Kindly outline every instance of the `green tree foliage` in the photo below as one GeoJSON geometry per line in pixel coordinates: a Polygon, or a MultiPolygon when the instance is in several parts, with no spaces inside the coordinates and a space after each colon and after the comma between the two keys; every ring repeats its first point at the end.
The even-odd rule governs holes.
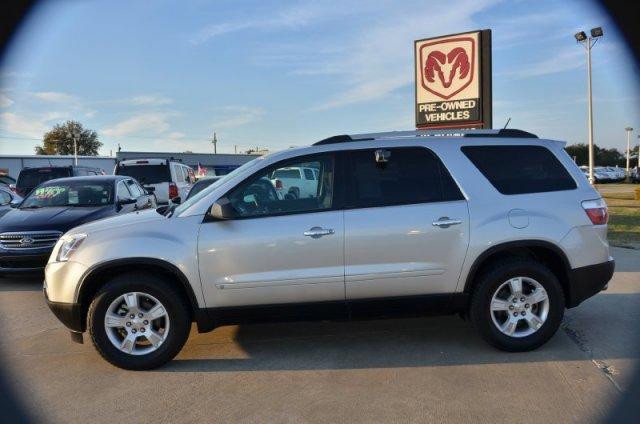
{"type": "Polygon", "coordinates": [[[79,134],[77,145],[78,155],[90,156],[94,156],[98,155],[98,150],[103,144],[98,140],[98,136],[96,132],[92,130],[84,128],[81,123],[74,121],[68,121],[63,124],[56,124],[53,129],[44,134],[42,146],[35,146],[36,155],[74,155],[74,150],[73,133],[79,134]]]}
{"type": "MultiPolygon", "coordinates": [[[[607,149],[603,149],[594,144],[594,162],[596,166],[625,166],[626,162],[625,156],[621,152],[614,148],[607,149]]],[[[570,156],[575,159],[575,161],[579,166],[588,165],[588,145],[581,143],[567,146],[565,149],[570,156]]]]}

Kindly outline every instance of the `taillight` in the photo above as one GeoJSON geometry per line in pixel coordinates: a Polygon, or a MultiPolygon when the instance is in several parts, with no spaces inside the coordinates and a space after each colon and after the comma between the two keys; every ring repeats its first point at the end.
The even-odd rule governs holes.
{"type": "Polygon", "coordinates": [[[593,224],[596,225],[605,225],[608,221],[608,207],[603,199],[596,199],[592,200],[582,201],[582,206],[593,224]]]}
{"type": "Polygon", "coordinates": [[[282,181],[278,179],[276,179],[275,182],[275,188],[278,189],[282,189],[283,187],[282,181]]]}
{"type": "Polygon", "coordinates": [[[178,196],[178,188],[176,184],[172,182],[170,183],[169,184],[169,197],[170,199],[174,198],[178,196]]]}

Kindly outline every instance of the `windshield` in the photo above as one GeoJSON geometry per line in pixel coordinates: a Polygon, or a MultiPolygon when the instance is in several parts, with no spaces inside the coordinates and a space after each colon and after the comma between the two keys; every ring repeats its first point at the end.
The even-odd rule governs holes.
{"type": "Polygon", "coordinates": [[[31,209],[47,207],[74,206],[76,207],[85,206],[103,206],[113,203],[113,182],[79,181],[74,181],[71,182],[46,184],[38,187],[27,196],[19,208],[24,209],[31,209]]]}
{"type": "Polygon", "coordinates": [[[264,159],[264,156],[252,160],[239,167],[228,174],[223,176],[208,187],[204,189],[177,207],[173,210],[173,214],[179,214],[194,204],[230,179],[243,172],[247,169],[252,167],[259,161],[264,159]]]}
{"type": "Polygon", "coordinates": [[[122,175],[131,177],[137,180],[142,184],[156,184],[171,181],[171,176],[169,170],[169,166],[166,164],[150,165],[126,165],[120,164],[116,171],[116,175],[122,175]]]}

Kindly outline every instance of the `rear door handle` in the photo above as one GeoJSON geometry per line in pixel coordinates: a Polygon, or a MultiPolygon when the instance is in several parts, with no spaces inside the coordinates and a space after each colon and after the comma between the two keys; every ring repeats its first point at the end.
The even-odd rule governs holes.
{"type": "Polygon", "coordinates": [[[448,217],[441,217],[436,221],[432,222],[432,225],[441,228],[447,228],[453,225],[457,225],[462,223],[462,221],[461,220],[451,219],[448,217]]]}
{"type": "Polygon", "coordinates": [[[315,226],[310,229],[304,232],[303,235],[306,236],[316,239],[326,235],[329,235],[334,234],[335,231],[332,229],[325,229],[321,227],[320,227],[315,226]]]}

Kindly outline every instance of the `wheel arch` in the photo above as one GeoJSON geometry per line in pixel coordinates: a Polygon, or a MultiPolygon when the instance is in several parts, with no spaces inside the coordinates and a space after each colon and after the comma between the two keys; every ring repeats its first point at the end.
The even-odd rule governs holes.
{"type": "Polygon", "coordinates": [[[550,242],[542,240],[519,240],[517,241],[505,242],[491,247],[484,251],[476,258],[467,275],[463,292],[469,294],[473,291],[478,276],[489,266],[499,260],[514,257],[522,257],[535,260],[542,263],[550,269],[559,280],[566,299],[570,299],[570,274],[571,268],[570,263],[564,251],[556,245],[550,242]]]}
{"type": "Polygon", "coordinates": [[[82,325],[82,331],[86,330],[86,322],[89,305],[94,296],[107,280],[117,275],[132,272],[145,272],[158,273],[175,282],[184,295],[189,304],[193,320],[197,322],[199,331],[208,331],[210,324],[206,312],[206,308],[200,308],[196,296],[188,279],[178,267],[162,259],[141,257],[117,259],[104,262],[89,268],[82,277],[76,293],[76,300],[81,309],[82,325]]]}

